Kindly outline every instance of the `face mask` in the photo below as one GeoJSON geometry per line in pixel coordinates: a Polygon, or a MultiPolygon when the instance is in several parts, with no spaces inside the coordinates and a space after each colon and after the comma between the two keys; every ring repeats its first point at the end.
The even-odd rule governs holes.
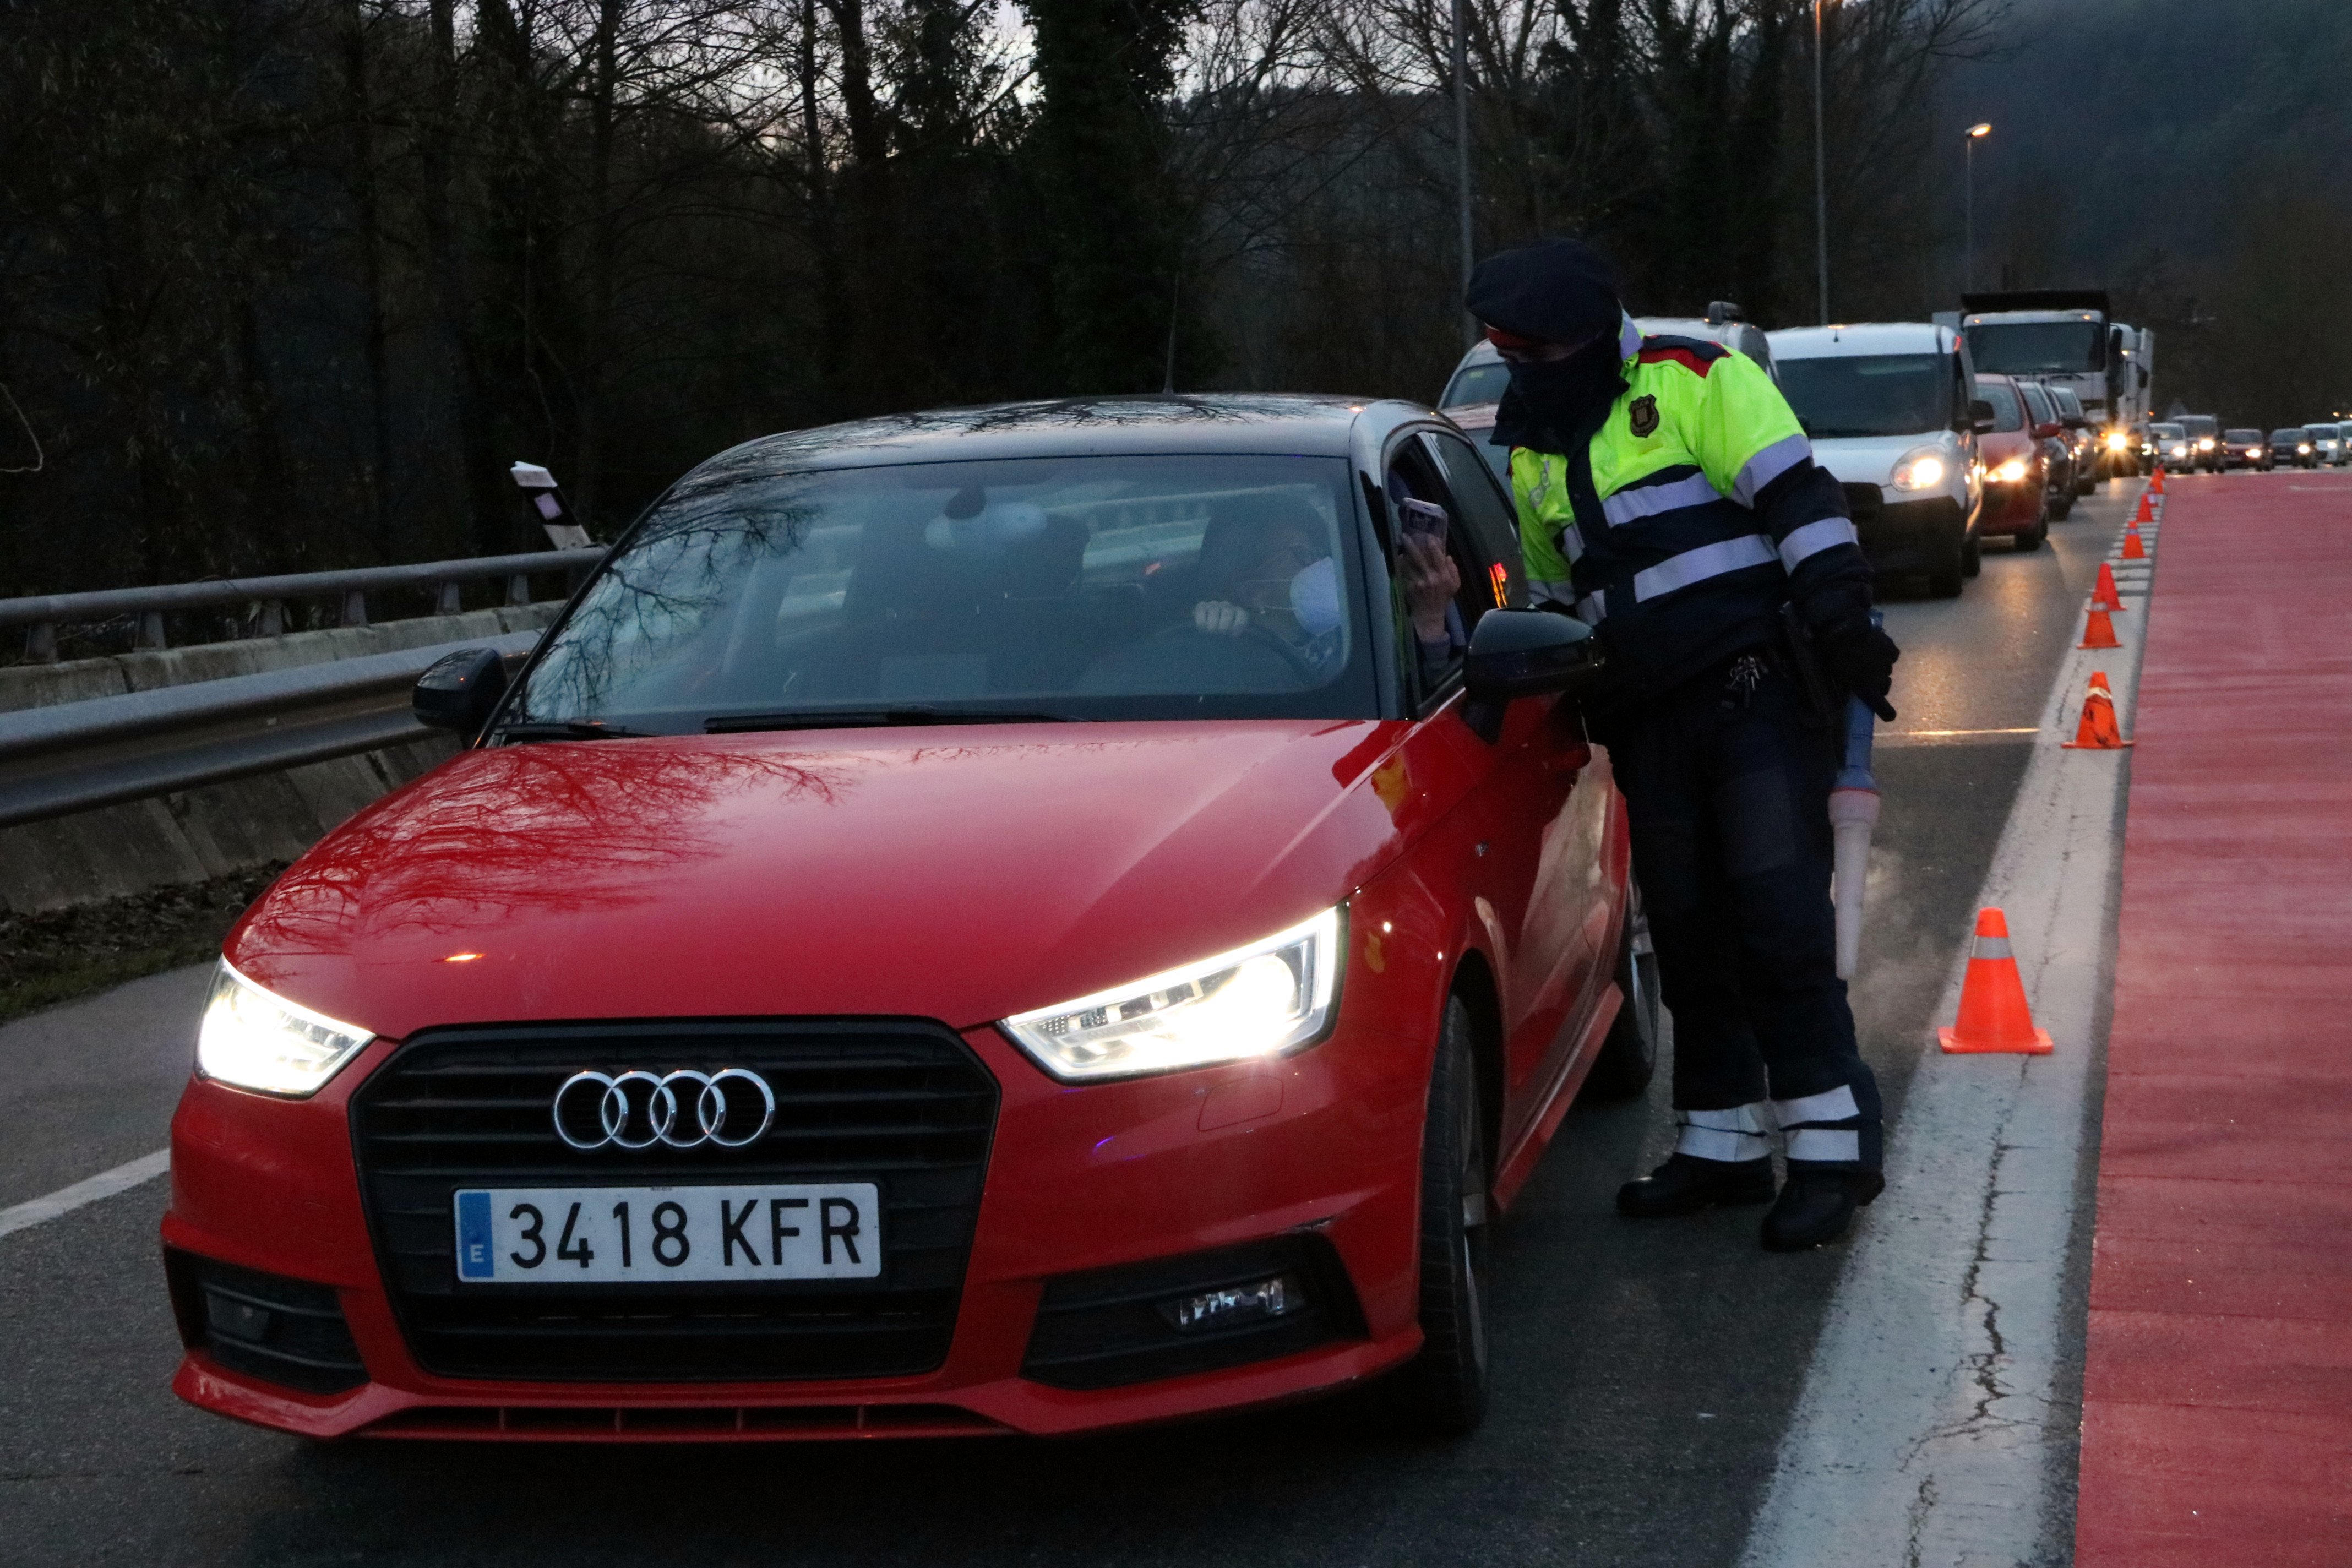
{"type": "Polygon", "coordinates": [[[1335,561],[1327,555],[1294,574],[1288,589],[1292,611],[1302,629],[1312,637],[1320,637],[1339,627],[1341,617],[1335,561]]]}
{"type": "Polygon", "coordinates": [[[1511,363],[1509,369],[1512,386],[1538,419],[1565,432],[1614,399],[1624,385],[1617,335],[1611,333],[1559,361],[1511,363]]]}

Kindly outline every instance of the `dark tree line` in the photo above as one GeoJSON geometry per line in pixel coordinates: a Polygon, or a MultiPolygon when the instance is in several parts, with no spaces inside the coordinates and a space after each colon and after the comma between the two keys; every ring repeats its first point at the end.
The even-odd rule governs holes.
{"type": "MultiPolygon", "coordinates": [[[[591,527],[609,535],[682,470],[725,445],[775,430],[940,404],[1179,385],[1433,395],[1460,345],[1448,5],[1441,0],[0,0],[0,595],[530,548],[540,542],[505,472],[518,458],[553,467],[591,527]]],[[[1730,296],[1769,325],[1811,319],[1811,0],[1467,0],[1476,229],[1482,247],[1559,231],[1588,233],[1618,255],[1637,310],[1685,312],[1730,296]]],[[[1937,227],[1913,209],[1929,135],[1922,91],[1944,59],[1980,48],[2006,0],[1853,0],[1832,10],[1827,68],[1833,283],[1840,314],[1917,313],[1937,227]]]]}

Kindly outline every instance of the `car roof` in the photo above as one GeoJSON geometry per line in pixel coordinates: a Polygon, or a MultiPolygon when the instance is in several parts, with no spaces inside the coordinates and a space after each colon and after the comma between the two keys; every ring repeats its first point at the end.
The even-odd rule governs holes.
{"type": "Polygon", "coordinates": [[[933,410],[835,424],[756,438],[710,458],[688,476],[689,480],[724,478],[747,470],[783,471],[1037,457],[1169,454],[1349,456],[1358,422],[1368,415],[1382,425],[1433,415],[1426,407],[1397,400],[1305,395],[1201,394],[1059,399],[933,410]]]}
{"type": "Polygon", "coordinates": [[[1958,335],[1951,328],[1934,323],[1906,321],[1847,323],[1781,329],[1766,334],[1776,360],[1784,360],[1900,353],[1952,353],[1958,335]]]}

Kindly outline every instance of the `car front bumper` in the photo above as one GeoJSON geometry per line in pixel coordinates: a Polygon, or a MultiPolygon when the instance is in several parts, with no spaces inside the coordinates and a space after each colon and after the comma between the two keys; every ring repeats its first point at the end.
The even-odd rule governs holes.
{"type": "Polygon", "coordinates": [[[1873,487],[1853,486],[1847,493],[1861,547],[1874,572],[1883,575],[1946,571],[1954,563],[1956,551],[1965,543],[1967,520],[1959,500],[1946,496],[1888,502],[1873,487]]]}
{"type": "Polygon", "coordinates": [[[173,1386],[184,1400],[219,1414],[319,1438],[365,1436],[499,1440],[688,1441],[1066,1433],[1152,1422],[1298,1396],[1361,1380],[1408,1359],[1419,1346],[1414,1246],[1419,1142],[1433,1029],[1372,1017],[1370,987],[1360,987],[1323,1044],[1286,1059],[1083,1087],[1053,1083],[991,1027],[961,1036],[1003,1090],[977,1221],[944,1360],[919,1375],[781,1382],[554,1382],[437,1375],[420,1365],[385,1280],[353,1151],[351,1098],[397,1047],[382,1041],[312,1100],[288,1102],[194,1081],[173,1121],[173,1198],[163,1237],[174,1259],[194,1258],[331,1289],[363,1371],[355,1385],[314,1394],[230,1364],[182,1303],[183,1337],[192,1340],[173,1386]],[[1023,1373],[1041,1305],[1053,1280],[1301,1237],[1344,1271],[1328,1304],[1338,1327],[1313,1345],[1244,1364],[1107,1387],[1055,1386],[1023,1373]]]}
{"type": "Polygon", "coordinates": [[[2012,483],[1987,480],[1978,530],[1980,536],[2009,536],[2031,531],[2041,520],[2045,499],[2043,485],[2032,478],[2012,483]]]}

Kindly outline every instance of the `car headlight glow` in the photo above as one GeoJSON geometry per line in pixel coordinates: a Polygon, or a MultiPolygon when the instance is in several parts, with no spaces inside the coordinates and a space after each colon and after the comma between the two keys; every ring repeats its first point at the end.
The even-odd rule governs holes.
{"type": "Polygon", "coordinates": [[[2011,458],[1992,469],[1990,476],[1992,480],[2002,483],[2015,483],[2022,481],[2027,476],[2028,467],[2022,458],[2011,458]]]}
{"type": "Polygon", "coordinates": [[[1341,960],[1341,912],[1336,907],[1263,941],[1116,988],[1003,1019],[1000,1027],[1048,1074],[1066,1082],[1098,1081],[1271,1057],[1320,1037],[1332,1016],[1341,960]]]}
{"type": "Polygon", "coordinates": [[[2178,458],[2185,458],[2189,452],[2189,448],[2186,444],[2177,444],[2171,449],[2171,455],[2178,458]]]}
{"type": "Polygon", "coordinates": [[[2197,445],[2198,449],[2201,451],[2211,450],[2214,445],[2213,439],[2209,437],[2198,438],[2197,445]]]}
{"type": "Polygon", "coordinates": [[[2126,440],[2125,434],[2119,431],[2109,431],[2105,437],[2105,445],[2110,451],[2120,451],[2126,449],[2126,440]]]}
{"type": "Polygon", "coordinates": [[[2264,455],[2264,449],[2259,446],[2248,447],[2246,456],[2251,458],[2259,458],[2264,455]]]}
{"type": "Polygon", "coordinates": [[[1934,447],[1907,452],[1895,467],[1891,478],[1892,487],[1899,490],[1911,491],[1932,489],[1942,484],[1948,472],[1948,466],[1942,454],[1934,447]]]}
{"type": "Polygon", "coordinates": [[[2299,444],[2296,448],[2298,455],[2309,455],[2313,449],[2309,443],[2299,444]]]}
{"type": "Polygon", "coordinates": [[[236,1087],[293,1099],[313,1094],[375,1037],[371,1033],[303,1007],[269,992],[243,976],[224,960],[219,964],[198,1030],[197,1066],[203,1075],[236,1087]]]}

